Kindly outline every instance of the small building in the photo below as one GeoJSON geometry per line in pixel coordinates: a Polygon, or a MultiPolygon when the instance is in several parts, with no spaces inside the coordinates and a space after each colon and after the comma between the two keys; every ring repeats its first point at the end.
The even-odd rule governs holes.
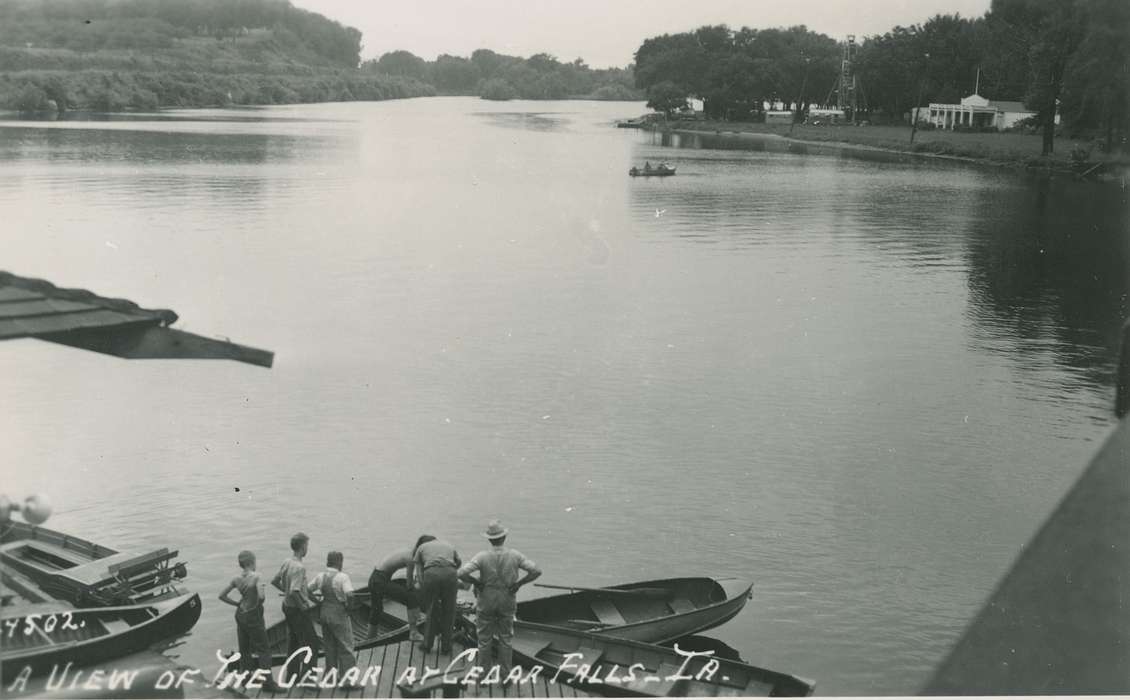
{"type": "MultiPolygon", "coordinates": [[[[918,107],[911,111],[911,119],[932,124],[938,128],[951,130],[958,126],[974,128],[995,128],[999,130],[1009,129],[1024,119],[1035,116],[1036,112],[1025,107],[1022,102],[1016,101],[990,100],[977,94],[973,94],[962,99],[959,104],[930,103],[929,108],[918,107]]],[[[1059,123],[1058,113],[1054,120],[1059,123]]]]}
{"type": "Polygon", "coordinates": [[[765,112],[765,122],[768,124],[791,124],[795,118],[795,113],[791,111],[775,110],[765,112]]]}

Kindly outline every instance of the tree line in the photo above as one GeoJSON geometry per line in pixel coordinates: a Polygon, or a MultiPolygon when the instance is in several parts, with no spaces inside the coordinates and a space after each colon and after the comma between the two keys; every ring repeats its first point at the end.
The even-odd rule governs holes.
{"type": "Polygon", "coordinates": [[[438,93],[450,95],[477,95],[487,99],[503,100],[515,98],[528,99],[559,99],[578,97],[612,100],[634,100],[642,98],[642,93],[635,88],[633,74],[630,68],[593,69],[579,58],[571,62],[563,62],[548,54],[541,53],[525,58],[501,54],[487,49],[478,49],[468,58],[444,54],[431,62],[404,50],[391,51],[361,65],[363,70],[389,75],[407,77],[433,86],[438,93]]]}
{"type": "MultiPolygon", "coordinates": [[[[1053,152],[1056,113],[1069,133],[1101,135],[1108,149],[1123,142],[1130,127],[1130,5],[1126,0],[993,0],[988,12],[978,19],[940,14],[922,23],[863,38],[854,57],[860,107],[871,121],[898,121],[913,107],[936,102],[954,103],[973,92],[979,78],[979,94],[992,99],[1021,101],[1036,114],[1034,121],[1044,136],[1044,153],[1053,152]]],[[[723,25],[646,39],[635,53],[635,84],[647,92],[650,105],[665,112],[674,109],[691,96],[702,99],[709,119],[758,120],[766,104],[781,103],[799,114],[810,105],[834,102],[843,50],[839,42],[801,26],[784,29],[731,29],[723,25]]]]}
{"type": "Polygon", "coordinates": [[[268,29],[302,44],[331,65],[355,69],[360,63],[361,32],[315,13],[294,7],[288,0],[4,0],[0,5],[0,46],[39,46],[80,51],[107,49],[163,49],[186,37],[209,37],[221,40],[236,38],[256,29],[268,29]]]}

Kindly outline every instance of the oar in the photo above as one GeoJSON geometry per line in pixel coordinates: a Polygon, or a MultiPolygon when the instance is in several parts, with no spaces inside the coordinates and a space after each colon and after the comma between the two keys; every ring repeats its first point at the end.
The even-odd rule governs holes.
{"type": "Polygon", "coordinates": [[[598,588],[575,586],[568,586],[534,583],[533,586],[538,587],[552,589],[619,595],[630,595],[647,597],[652,598],[667,598],[671,597],[671,592],[664,588],[650,587],[646,587],[627,589],[598,588]]]}

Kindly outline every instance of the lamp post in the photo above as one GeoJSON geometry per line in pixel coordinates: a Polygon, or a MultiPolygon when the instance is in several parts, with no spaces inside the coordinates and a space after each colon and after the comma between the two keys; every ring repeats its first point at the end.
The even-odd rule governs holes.
{"type": "Polygon", "coordinates": [[[919,105],[922,99],[922,94],[924,90],[924,85],[930,54],[925,52],[924,57],[923,71],[920,79],[917,97],[914,105],[912,108],[912,131],[910,137],[910,143],[913,143],[916,133],[919,114],[919,105]]]}

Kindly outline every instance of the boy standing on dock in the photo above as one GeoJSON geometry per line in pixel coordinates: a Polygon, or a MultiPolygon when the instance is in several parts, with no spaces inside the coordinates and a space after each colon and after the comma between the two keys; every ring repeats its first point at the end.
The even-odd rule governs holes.
{"type": "Polygon", "coordinates": [[[319,574],[309,586],[311,592],[319,592],[321,601],[320,618],[325,648],[326,674],[333,668],[336,672],[336,682],[342,691],[360,690],[360,686],[341,683],[347,671],[356,666],[356,659],[353,653],[354,637],[350,615],[348,609],[353,588],[350,577],[343,572],[343,553],[332,550],[327,556],[326,571],[319,574]]]}
{"type": "Polygon", "coordinates": [[[276,692],[280,689],[269,675],[271,668],[271,654],[268,647],[263,608],[265,599],[265,586],[256,570],[256,557],[252,552],[245,550],[238,554],[238,563],[242,570],[240,575],[232,579],[219,595],[219,600],[225,603],[236,607],[235,617],[241,669],[251,672],[257,668],[267,670],[268,676],[262,685],[263,691],[276,692]],[[234,590],[238,590],[241,597],[237,602],[228,596],[234,590]]]}
{"type": "Polygon", "coordinates": [[[306,661],[303,654],[296,655],[287,666],[287,675],[300,681],[313,664],[318,652],[318,640],[311,617],[311,612],[315,605],[308,592],[306,570],[302,560],[307,553],[309,537],[300,531],[292,537],[290,543],[293,556],[284,563],[272,581],[272,585],[284,593],[282,608],[288,628],[288,655],[294,655],[295,651],[308,647],[310,652],[310,660],[306,661]]]}
{"type": "Polygon", "coordinates": [[[505,678],[512,668],[512,643],[516,606],[516,594],[520,587],[540,577],[542,573],[535,563],[516,550],[503,547],[509,531],[497,520],[492,520],[483,534],[491,544],[491,549],[479,552],[458,571],[459,578],[473,585],[477,594],[476,611],[476,624],[478,647],[477,665],[488,670],[496,664],[500,665],[501,678],[505,678]],[[497,658],[492,652],[492,644],[496,639],[498,644],[497,658]],[[526,576],[519,578],[519,571],[526,571],[526,576]],[[476,571],[479,575],[477,580],[473,575],[476,571]]]}

